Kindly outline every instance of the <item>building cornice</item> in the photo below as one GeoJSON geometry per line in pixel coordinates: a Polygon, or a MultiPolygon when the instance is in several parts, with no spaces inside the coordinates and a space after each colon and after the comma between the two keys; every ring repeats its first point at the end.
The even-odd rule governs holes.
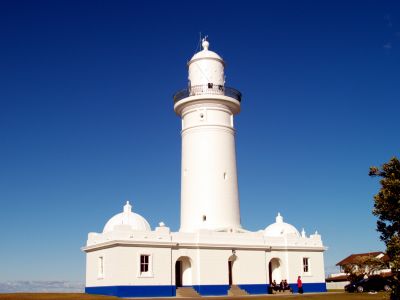
{"type": "Polygon", "coordinates": [[[141,241],[115,240],[108,241],[80,248],[83,252],[91,252],[103,249],[117,247],[119,246],[124,247],[148,247],[165,248],[180,249],[184,248],[191,249],[209,249],[232,250],[257,250],[270,252],[273,251],[304,251],[323,252],[328,248],[321,246],[308,246],[304,245],[292,246],[289,245],[285,246],[257,245],[243,244],[225,244],[203,243],[191,243],[185,242],[181,243],[175,242],[142,241],[141,241]]]}

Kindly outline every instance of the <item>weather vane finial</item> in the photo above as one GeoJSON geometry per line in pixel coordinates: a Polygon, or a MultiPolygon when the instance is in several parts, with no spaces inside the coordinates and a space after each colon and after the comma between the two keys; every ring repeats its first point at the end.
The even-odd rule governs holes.
{"type": "Polygon", "coordinates": [[[208,36],[205,36],[202,40],[202,44],[203,50],[208,50],[209,44],[209,42],[207,40],[208,36]]]}

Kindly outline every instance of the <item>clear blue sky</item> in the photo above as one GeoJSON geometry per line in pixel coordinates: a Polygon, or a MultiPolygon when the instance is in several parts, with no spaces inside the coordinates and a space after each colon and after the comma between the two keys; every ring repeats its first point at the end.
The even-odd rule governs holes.
{"type": "Polygon", "coordinates": [[[176,231],[179,227],[180,175],[180,120],[173,111],[172,94],[187,85],[186,61],[195,53],[200,32],[208,35],[211,47],[227,61],[227,84],[243,92],[242,111],[236,118],[237,138],[237,155],[242,223],[248,230],[259,230],[274,222],[277,212],[300,230],[304,227],[308,234],[319,231],[328,249],[325,256],[326,267],[329,272],[337,261],[352,253],[384,249],[375,230],[376,219],[371,213],[373,198],[379,187],[377,180],[368,177],[369,166],[382,164],[393,156],[400,156],[400,3],[395,1],[271,1],[267,3],[248,1],[235,4],[230,1],[195,2],[147,1],[9,1],[0,2],[0,280],[84,280],[85,258],[80,249],[85,243],[88,231],[100,232],[108,218],[121,211],[124,201],[131,200],[135,211],[144,216],[153,227],[161,220],[176,231]]]}

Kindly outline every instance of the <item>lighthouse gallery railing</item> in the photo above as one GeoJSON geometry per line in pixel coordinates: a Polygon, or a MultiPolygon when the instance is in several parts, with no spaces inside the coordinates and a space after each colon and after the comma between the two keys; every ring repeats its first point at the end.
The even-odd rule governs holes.
{"type": "Polygon", "coordinates": [[[211,83],[207,85],[200,85],[192,86],[188,88],[178,91],[174,96],[174,103],[175,103],[185,98],[190,96],[203,95],[224,95],[235,99],[241,103],[242,94],[237,90],[233,88],[220,85],[211,84],[211,83]]]}

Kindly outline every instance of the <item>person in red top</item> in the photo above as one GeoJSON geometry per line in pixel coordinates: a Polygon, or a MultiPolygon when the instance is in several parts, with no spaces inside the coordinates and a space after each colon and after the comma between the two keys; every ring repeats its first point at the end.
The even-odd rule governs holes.
{"type": "Polygon", "coordinates": [[[303,294],[303,290],[301,276],[298,276],[297,285],[298,289],[298,293],[303,294]]]}

